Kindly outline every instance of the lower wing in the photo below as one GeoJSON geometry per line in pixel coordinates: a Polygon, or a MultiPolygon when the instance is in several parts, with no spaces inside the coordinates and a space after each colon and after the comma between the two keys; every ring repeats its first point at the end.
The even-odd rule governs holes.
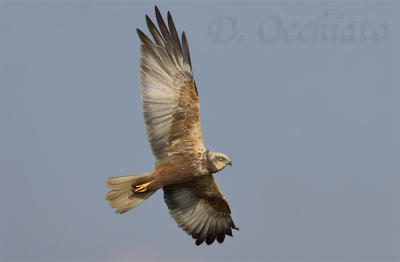
{"type": "Polygon", "coordinates": [[[164,198],[172,216],[180,227],[189,234],[196,240],[196,245],[199,245],[205,241],[209,245],[216,240],[221,244],[224,240],[226,235],[232,236],[232,229],[238,230],[233,221],[230,215],[231,212],[227,202],[222,194],[219,190],[211,174],[203,176],[197,177],[188,182],[167,187],[164,187],[164,198]]]}

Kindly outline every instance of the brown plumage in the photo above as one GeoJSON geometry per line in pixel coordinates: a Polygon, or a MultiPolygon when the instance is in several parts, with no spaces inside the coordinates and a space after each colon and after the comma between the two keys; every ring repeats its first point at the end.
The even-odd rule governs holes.
{"type": "Polygon", "coordinates": [[[200,122],[200,110],[198,92],[193,76],[190,55],[187,40],[183,31],[181,43],[170,13],[167,14],[168,28],[157,7],[155,7],[156,18],[160,31],[146,15],[146,21],[154,42],[137,28],[137,32],[142,44],[140,48],[142,56],[140,60],[140,85],[143,89],[142,93],[143,111],[148,139],[155,159],[154,170],[146,174],[118,177],[112,177],[107,180],[107,186],[112,189],[108,194],[106,198],[117,213],[123,213],[137,206],[159,189],[164,188],[164,198],[172,216],[180,227],[196,240],[196,245],[203,243],[211,244],[216,240],[222,244],[226,235],[232,236],[232,229],[237,229],[230,215],[231,212],[227,202],[215,183],[212,174],[218,172],[231,163],[226,155],[206,150],[202,138],[200,122]]]}

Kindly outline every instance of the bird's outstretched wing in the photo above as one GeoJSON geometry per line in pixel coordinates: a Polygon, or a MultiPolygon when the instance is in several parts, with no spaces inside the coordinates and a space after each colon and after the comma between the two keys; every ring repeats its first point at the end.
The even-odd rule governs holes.
{"type": "Polygon", "coordinates": [[[214,242],[215,238],[221,244],[224,240],[226,235],[232,236],[232,228],[237,229],[230,215],[230,209],[227,202],[222,194],[219,190],[211,174],[197,177],[188,182],[167,187],[164,187],[164,198],[172,216],[180,227],[189,234],[196,240],[196,245],[199,245],[205,241],[208,245],[214,242]]]}
{"type": "Polygon", "coordinates": [[[147,15],[146,18],[147,24],[154,41],[153,43],[143,32],[137,29],[137,32],[142,42],[141,49],[142,56],[140,60],[140,84],[143,89],[142,94],[143,108],[144,116],[148,138],[154,155],[157,161],[161,161],[170,155],[176,153],[187,153],[195,151],[205,151],[201,133],[199,100],[197,91],[192,72],[189,50],[187,41],[184,31],[182,34],[182,44],[180,41],[170,13],[168,11],[168,28],[166,25],[157,7],[155,7],[156,16],[160,32],[147,15]]]}

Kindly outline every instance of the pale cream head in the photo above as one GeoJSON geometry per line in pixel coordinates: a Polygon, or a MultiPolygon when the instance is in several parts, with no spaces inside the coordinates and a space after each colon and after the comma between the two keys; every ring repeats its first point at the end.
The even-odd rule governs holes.
{"type": "Polygon", "coordinates": [[[208,164],[209,166],[209,170],[213,173],[217,172],[223,169],[228,165],[232,165],[231,161],[228,156],[227,156],[224,154],[216,152],[212,152],[208,151],[207,156],[208,164]]]}

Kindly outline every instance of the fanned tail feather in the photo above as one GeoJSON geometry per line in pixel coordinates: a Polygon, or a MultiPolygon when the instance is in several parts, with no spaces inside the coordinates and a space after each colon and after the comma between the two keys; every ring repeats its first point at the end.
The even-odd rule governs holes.
{"type": "Polygon", "coordinates": [[[112,190],[107,194],[106,198],[109,202],[112,208],[116,208],[115,212],[121,214],[126,212],[132,209],[140,204],[154,193],[157,190],[148,191],[140,193],[133,192],[134,186],[148,182],[151,178],[151,172],[138,175],[125,176],[115,177],[111,177],[107,179],[106,186],[112,190]]]}

